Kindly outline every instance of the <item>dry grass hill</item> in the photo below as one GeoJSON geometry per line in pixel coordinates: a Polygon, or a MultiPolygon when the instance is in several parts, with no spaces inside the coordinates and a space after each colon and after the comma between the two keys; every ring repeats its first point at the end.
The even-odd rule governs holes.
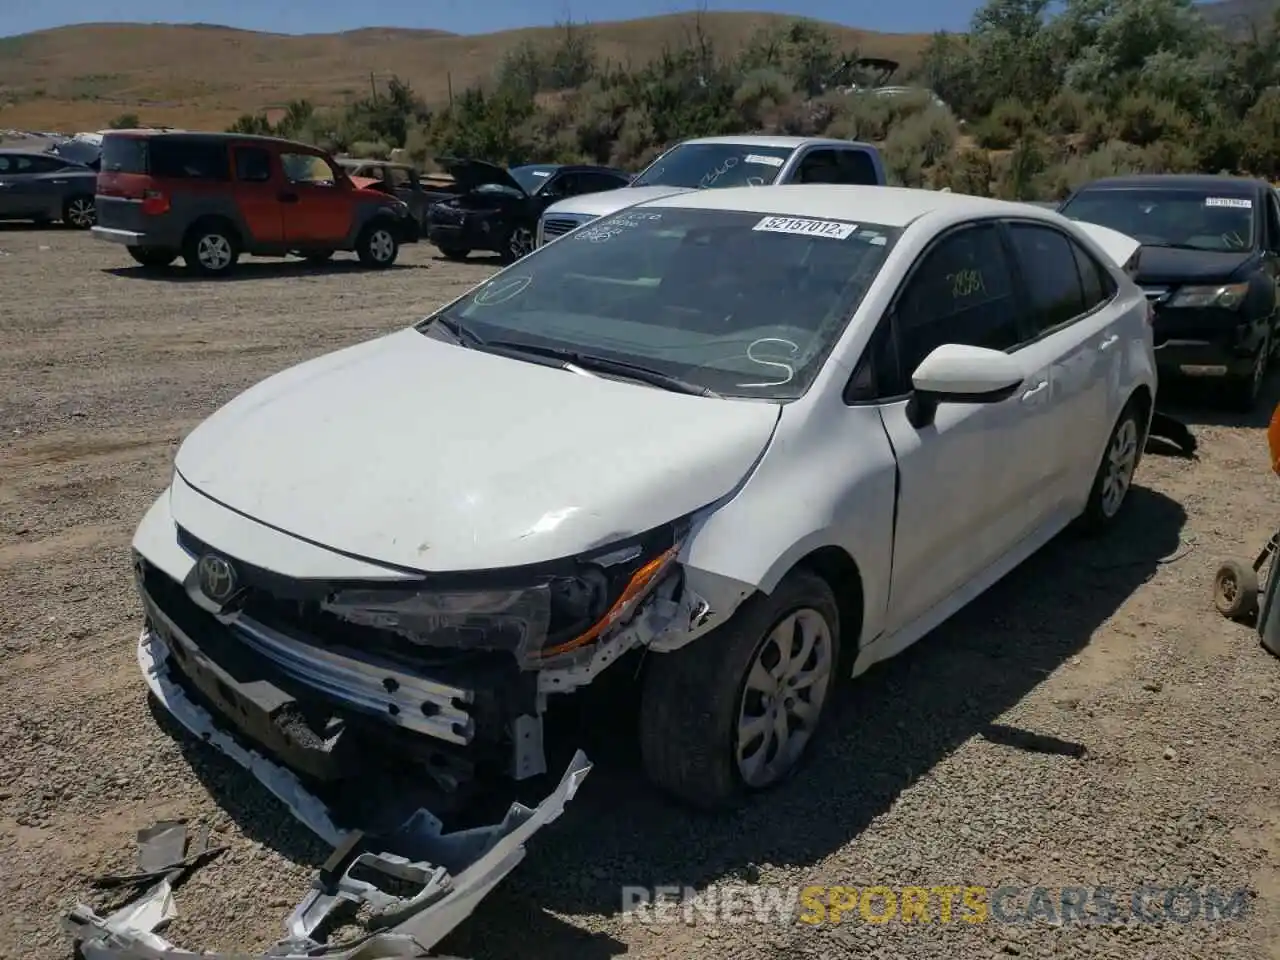
{"type": "MultiPolygon", "coordinates": [[[[136,113],[143,123],[221,129],[242,113],[266,110],[296,98],[307,98],[320,105],[336,104],[369,91],[370,75],[382,80],[398,74],[430,101],[445,101],[451,84],[456,91],[490,76],[503,54],[525,39],[550,44],[558,28],[550,27],[465,36],[433,31],[374,27],[337,34],[292,36],[260,33],[212,25],[98,24],[66,27],[0,39],[0,128],[67,130],[100,128],[122,113],[136,113]]],[[[698,23],[723,52],[737,50],[758,28],[792,19],[783,15],[750,13],[704,13],[591,24],[600,58],[642,64],[666,47],[686,43],[698,23]]],[[[910,63],[916,58],[928,37],[914,34],[881,34],[828,24],[847,49],[910,63]]]]}

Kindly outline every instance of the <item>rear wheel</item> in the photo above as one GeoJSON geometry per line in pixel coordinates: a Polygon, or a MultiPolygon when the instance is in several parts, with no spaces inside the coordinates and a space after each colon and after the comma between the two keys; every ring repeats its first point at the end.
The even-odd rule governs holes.
{"type": "Polygon", "coordinates": [[[1097,534],[1109,529],[1118,517],[1125,502],[1140,458],[1143,432],[1138,406],[1132,399],[1120,416],[1110,436],[1083,514],[1081,518],[1083,528],[1087,533],[1097,534]]]}
{"type": "Polygon", "coordinates": [[[356,252],[361,263],[367,266],[381,269],[392,266],[397,258],[399,249],[399,242],[391,226],[384,222],[374,222],[365,228],[357,241],[356,252]]]}
{"type": "Polygon", "coordinates": [[[74,229],[87,230],[94,226],[96,222],[96,205],[93,196],[82,195],[68,199],[64,205],[62,217],[63,222],[74,229]]]}
{"type": "Polygon", "coordinates": [[[187,267],[198,274],[206,276],[225,276],[233,270],[240,254],[238,240],[229,227],[217,222],[196,223],[188,233],[183,245],[182,254],[187,267]]]}
{"type": "Polygon", "coordinates": [[[128,251],[132,258],[140,265],[150,268],[159,268],[168,266],[179,256],[177,251],[168,249],[151,247],[129,247],[128,251]]]}

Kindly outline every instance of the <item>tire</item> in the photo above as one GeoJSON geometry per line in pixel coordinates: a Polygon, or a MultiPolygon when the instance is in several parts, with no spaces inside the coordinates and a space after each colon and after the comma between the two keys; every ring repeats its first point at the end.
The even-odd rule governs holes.
{"type": "Polygon", "coordinates": [[[444,247],[438,247],[441,254],[447,259],[457,261],[462,261],[466,259],[472,251],[468,248],[444,247]]]}
{"type": "Polygon", "coordinates": [[[1217,610],[1226,618],[1236,620],[1247,618],[1258,613],[1259,580],[1256,571],[1249,565],[1236,560],[1227,560],[1221,564],[1215,574],[1214,583],[1214,599],[1217,610]]]}
{"type": "Polygon", "coordinates": [[[526,226],[516,226],[507,235],[501,244],[500,257],[503,263],[508,264],[513,263],[533,252],[535,245],[535,238],[533,229],[526,226]]]}
{"type": "MultiPolygon", "coordinates": [[[[798,770],[823,726],[841,658],[839,609],[831,589],[824,579],[807,570],[797,569],[787,576],[770,595],[757,594],[746,601],[728,623],[674,652],[650,655],[641,695],[640,744],[645,772],[654,784],[680,801],[709,811],[733,806],[752,793],[767,790],[787,780],[798,770]],[[776,669],[779,651],[773,631],[801,615],[812,641],[807,662],[812,662],[808,701],[793,692],[782,705],[789,711],[794,701],[808,702],[811,712],[803,738],[794,740],[790,758],[779,764],[777,751],[769,763],[770,740],[744,739],[742,731],[751,715],[769,716],[772,709],[749,682],[754,668],[776,669]],[[752,776],[750,760],[763,753],[766,767],[752,776]]],[[[766,719],[761,730],[772,731],[766,719]]]]}
{"type": "Polygon", "coordinates": [[[385,221],[374,221],[365,227],[357,240],[356,252],[361,263],[366,266],[383,270],[393,265],[397,258],[400,245],[392,225],[385,221]]]}
{"type": "Polygon", "coordinates": [[[216,221],[207,221],[194,225],[188,232],[182,247],[182,255],[187,268],[199,275],[213,277],[225,276],[232,272],[240,255],[239,239],[229,225],[216,221]]]}
{"type": "Polygon", "coordinates": [[[1131,400],[1122,412],[1108,438],[1081,520],[1081,527],[1087,534],[1097,535],[1109,530],[1116,521],[1127,499],[1134,475],[1141,458],[1144,430],[1136,404],[1131,400]]]}
{"type": "Polygon", "coordinates": [[[1228,405],[1234,410],[1241,413],[1250,413],[1255,409],[1258,403],[1270,364],[1272,345],[1272,333],[1268,332],[1254,359],[1250,372],[1243,376],[1234,376],[1227,379],[1226,384],[1228,405]]]}
{"type": "Polygon", "coordinates": [[[150,247],[127,247],[129,254],[138,264],[148,268],[161,268],[169,266],[178,257],[178,252],[170,249],[150,247]]]}
{"type": "Polygon", "coordinates": [[[64,224],[73,229],[82,230],[88,230],[96,224],[96,205],[93,197],[89,195],[79,195],[68,198],[64,204],[61,218],[64,224]]]}

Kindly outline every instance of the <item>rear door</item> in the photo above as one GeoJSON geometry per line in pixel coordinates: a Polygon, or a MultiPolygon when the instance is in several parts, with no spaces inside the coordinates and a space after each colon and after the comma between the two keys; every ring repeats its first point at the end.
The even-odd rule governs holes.
{"type": "Polygon", "coordinates": [[[1109,305],[1116,291],[1109,275],[1064,232],[1040,222],[1010,221],[1005,227],[1018,266],[1023,294],[1025,346],[1019,351],[1047,373],[1047,392],[1040,426],[1054,442],[1045,448],[1050,457],[1042,486],[1032,492],[1034,511],[1043,515],[1060,511],[1074,515],[1087,497],[1101,450],[1118,410],[1123,338],[1115,327],[1116,313],[1109,305]]]}
{"type": "Polygon", "coordinates": [[[284,204],[280,198],[282,184],[275,154],[269,149],[257,144],[237,143],[232,148],[235,182],[234,195],[237,208],[254,244],[268,246],[284,243],[284,204]]]}
{"type": "Polygon", "coordinates": [[[280,151],[278,156],[283,179],[279,196],[283,206],[283,233],[286,244],[296,244],[300,247],[340,244],[350,232],[354,205],[348,183],[321,153],[305,152],[300,148],[287,148],[280,151]]]}

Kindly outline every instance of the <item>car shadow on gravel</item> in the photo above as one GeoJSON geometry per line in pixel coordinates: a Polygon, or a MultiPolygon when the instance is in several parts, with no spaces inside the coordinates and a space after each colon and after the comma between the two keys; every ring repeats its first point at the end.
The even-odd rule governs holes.
{"type": "Polygon", "coordinates": [[[208,277],[190,273],[178,264],[163,268],[150,268],[142,266],[103,268],[103,273],[129,280],[172,283],[221,283],[297,277],[311,277],[338,274],[383,274],[411,270],[426,270],[429,265],[400,263],[378,270],[367,268],[354,258],[314,264],[301,260],[264,260],[239,263],[231,274],[223,277],[208,277]]]}
{"type": "MultiPolygon", "coordinates": [[[[1088,644],[1094,631],[1164,563],[1181,556],[1185,511],[1176,501],[1148,489],[1135,486],[1122,523],[1104,541],[1092,541],[1068,531],[915,646],[843,688],[826,739],[806,768],[791,782],[727,816],[700,815],[672,803],[643,782],[631,716],[583,717],[575,724],[596,766],[567,815],[543,834],[516,881],[499,888],[480,911],[484,918],[466,923],[445,945],[458,954],[496,960],[528,956],[529,942],[520,925],[493,921],[513,913],[524,917],[539,907],[570,915],[620,915],[624,885],[698,886],[731,878],[752,879],[761,864],[811,866],[851,842],[906,789],[969,739],[979,735],[1004,747],[1053,754],[1062,765],[1086,762],[1090,745],[1057,739],[1053,730],[1022,731],[998,724],[997,719],[1088,644]]],[[[539,944],[539,953],[570,952],[572,942],[539,944]]]]}
{"type": "Polygon", "coordinates": [[[443,263],[478,266],[490,268],[499,268],[506,265],[499,254],[474,253],[462,260],[452,259],[440,254],[432,255],[432,261],[443,263]]]}
{"type": "MultiPolygon", "coordinates": [[[[838,691],[826,738],[796,779],[724,816],[695,813],[672,802],[645,782],[638,755],[634,693],[624,696],[601,683],[558,705],[548,729],[550,775],[531,798],[549,789],[575,747],[582,747],[596,764],[566,814],[536,837],[524,864],[440,947],[445,954],[516,960],[535,954],[604,959],[627,951],[615,938],[586,932],[590,918],[620,914],[623,886],[698,886],[735,877],[751,879],[764,863],[810,867],[851,842],[904,791],[965,742],[977,735],[1008,748],[1052,753],[1063,764],[1086,762],[1090,746],[1057,739],[1053,730],[1019,730],[998,724],[997,719],[1088,644],[1094,631],[1161,566],[1184,555],[1181,533],[1187,517],[1181,505],[1164,495],[1137,485],[1118,527],[1100,542],[1067,531],[922,641],[838,691]],[[546,911],[584,917],[582,924],[565,923],[546,911]]],[[[189,735],[153,703],[156,721],[177,741],[196,776],[244,835],[304,865],[320,867],[329,852],[242,769],[189,735]]]]}

